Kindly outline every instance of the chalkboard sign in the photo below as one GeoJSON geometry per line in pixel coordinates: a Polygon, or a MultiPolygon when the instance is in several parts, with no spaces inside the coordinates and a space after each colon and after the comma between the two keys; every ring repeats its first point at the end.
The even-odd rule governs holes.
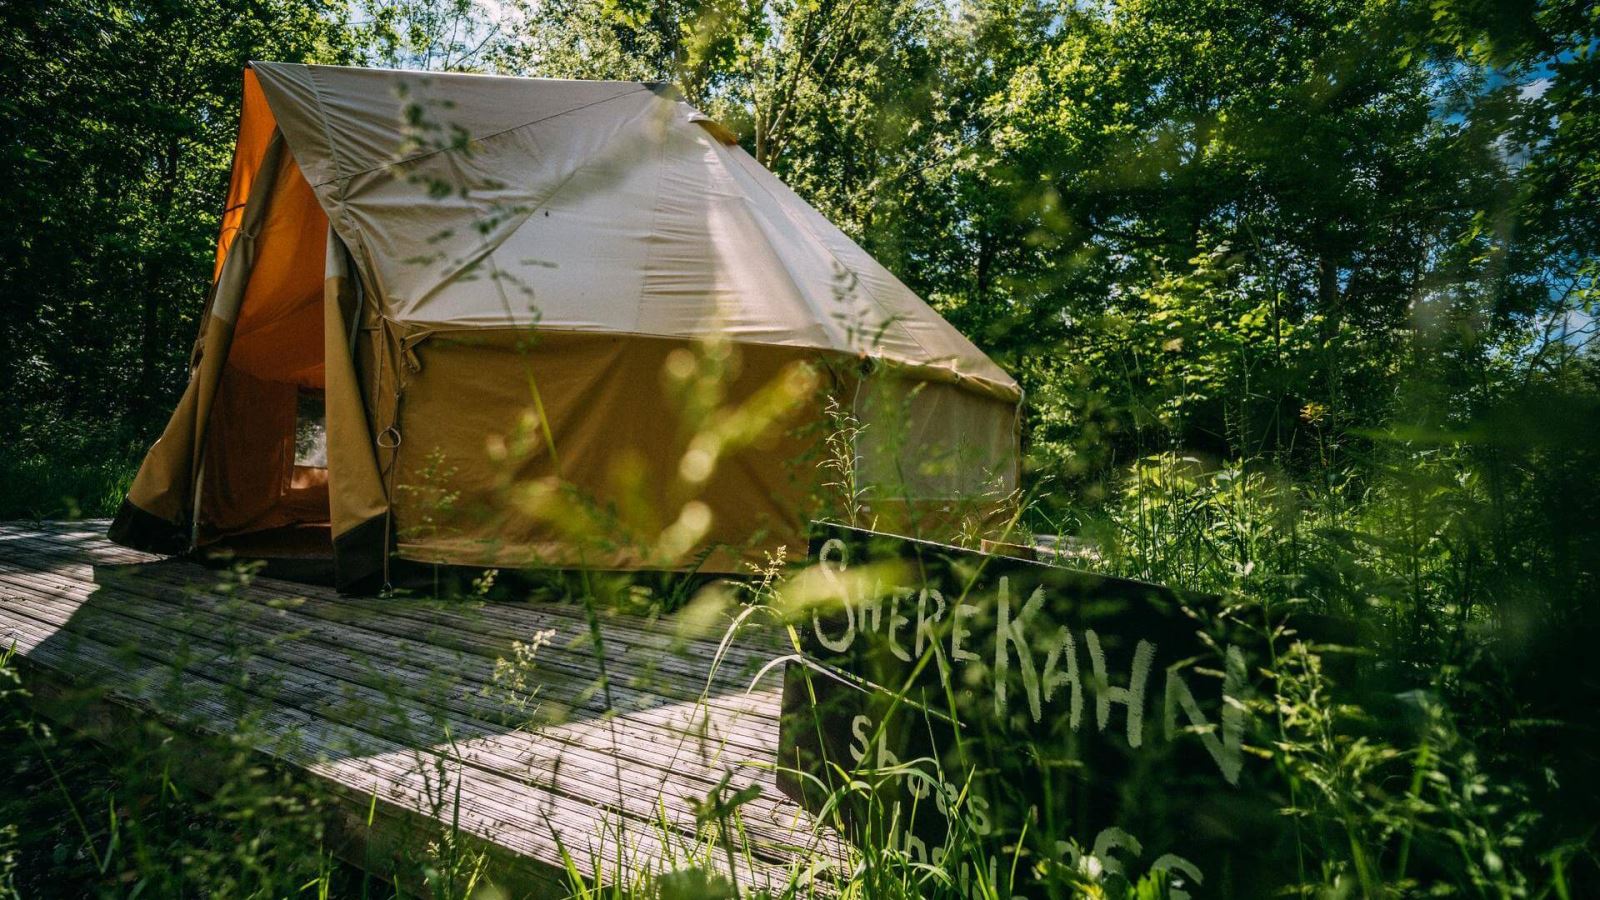
{"type": "Polygon", "coordinates": [[[843,825],[850,836],[960,873],[952,897],[991,887],[1000,896],[1066,896],[1087,881],[1163,877],[1181,896],[1253,894],[1249,861],[1282,837],[1284,798],[1271,795],[1247,748],[1257,724],[1251,702],[1261,664],[1259,631],[1218,615],[1215,600],[1144,583],[834,525],[821,525],[811,541],[812,568],[793,619],[806,661],[787,665],[780,739],[780,787],[793,798],[843,825]]]}

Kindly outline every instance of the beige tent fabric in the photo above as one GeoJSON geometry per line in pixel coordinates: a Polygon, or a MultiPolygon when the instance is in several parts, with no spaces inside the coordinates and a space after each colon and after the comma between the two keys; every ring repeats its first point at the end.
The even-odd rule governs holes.
{"type": "Polygon", "coordinates": [[[530,341],[524,331],[472,330],[437,335],[417,346],[396,429],[405,437],[394,462],[395,531],[401,556],[426,561],[512,566],[535,564],[608,568],[679,568],[690,564],[701,547],[722,548],[703,568],[713,571],[742,571],[743,561],[780,545],[803,555],[808,517],[816,513],[821,412],[815,403],[792,402],[763,409],[759,397],[815,355],[791,348],[756,353],[730,348],[732,377],[721,385],[729,404],[750,410],[751,419],[771,418],[756,444],[726,453],[699,478],[686,477],[683,464],[693,442],[664,373],[673,354],[694,354],[700,350],[687,340],[586,333],[548,333],[530,341]],[[707,513],[691,547],[676,549],[664,534],[676,520],[697,510],[707,513]],[[541,429],[529,383],[536,383],[548,439],[541,429]]]}
{"type": "MultiPolygon", "coordinates": [[[[187,532],[185,539],[191,539],[201,459],[212,406],[231,349],[237,316],[254,265],[257,233],[269,212],[270,191],[256,191],[245,194],[230,194],[229,210],[224,215],[223,231],[229,250],[220,262],[191,361],[190,380],[165,430],[147,455],[129,490],[127,504],[144,516],[120,529],[113,527],[112,536],[136,547],[170,547],[178,538],[164,534],[144,539],[130,532],[187,532]]],[[[236,155],[236,166],[245,152],[244,137],[250,136],[249,177],[236,175],[231,189],[248,191],[258,171],[280,172],[284,159],[282,138],[269,129],[265,142],[256,138],[259,125],[241,126],[241,150],[236,155]]]]}
{"type": "Polygon", "coordinates": [[[325,399],[328,466],[330,477],[330,518],[334,540],[388,513],[388,506],[374,452],[374,442],[364,405],[359,376],[356,370],[350,324],[360,312],[346,261],[345,249],[331,230],[326,236],[324,327],[325,340],[323,348],[326,365],[325,399]]]}
{"type": "Polygon", "coordinates": [[[803,555],[807,521],[839,473],[825,458],[849,449],[861,491],[850,504],[867,525],[943,538],[994,524],[1018,483],[1018,384],[886,270],[739,148],[723,130],[658,86],[615,82],[573,82],[257,63],[245,75],[244,105],[214,284],[188,390],[138,476],[111,533],[128,545],[170,552],[199,544],[332,550],[341,587],[387,580],[389,554],[429,563],[742,570],[779,545],[803,555]],[[326,466],[300,463],[296,445],[301,402],[320,394],[326,418],[326,466]],[[704,364],[722,368],[711,399],[690,397],[685,374],[704,364]],[[859,424],[856,447],[823,441],[859,424]]]}
{"type": "Polygon", "coordinates": [[[255,62],[253,70],[293,152],[341,237],[379,290],[388,319],[408,326],[499,327],[536,324],[545,331],[577,331],[695,339],[716,335],[744,343],[816,349],[877,357],[1014,401],[1020,396],[1015,382],[904,285],[739,148],[718,139],[692,108],[637,83],[552,81],[255,62]],[[407,129],[408,109],[424,125],[407,129]]]}
{"type": "MultiPolygon", "coordinates": [[[[172,530],[181,533],[180,537],[154,539],[154,546],[168,547],[173,540],[185,545],[190,537],[188,526],[192,510],[200,435],[226,352],[206,355],[204,347],[225,347],[232,334],[232,323],[208,315],[202,324],[197,363],[191,373],[190,380],[163,432],[144,459],[129,489],[127,502],[159,522],[147,523],[161,530],[172,530]]],[[[125,543],[138,547],[144,545],[124,539],[125,543]]]]}

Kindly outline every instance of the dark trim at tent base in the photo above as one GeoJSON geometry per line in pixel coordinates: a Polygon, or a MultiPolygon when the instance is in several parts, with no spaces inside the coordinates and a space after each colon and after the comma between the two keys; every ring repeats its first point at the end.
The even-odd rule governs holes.
{"type": "Polygon", "coordinates": [[[165,555],[182,555],[188,551],[190,539],[189,529],[185,524],[170,522],[135,505],[125,498],[108,529],[107,536],[113,542],[136,550],[165,555]]]}
{"type": "Polygon", "coordinates": [[[389,549],[387,545],[387,529],[388,512],[371,518],[334,538],[334,554],[335,586],[341,594],[374,594],[383,587],[384,560],[389,549]]]}

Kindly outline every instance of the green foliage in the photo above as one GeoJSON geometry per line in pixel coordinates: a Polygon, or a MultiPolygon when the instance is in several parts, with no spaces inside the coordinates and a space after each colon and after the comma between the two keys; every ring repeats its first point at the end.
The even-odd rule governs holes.
{"type": "Polygon", "coordinates": [[[499,3],[486,0],[350,0],[351,38],[366,63],[380,67],[458,72],[479,72],[490,66],[523,23],[525,11],[519,2],[499,3]]]}
{"type": "Polygon", "coordinates": [[[76,420],[64,421],[43,408],[35,408],[29,418],[19,423],[15,441],[0,447],[0,483],[6,486],[0,493],[0,518],[71,518],[110,515],[121,504],[143,451],[125,438],[122,429],[114,427],[104,434],[76,420]]]}
{"type": "MultiPolygon", "coordinates": [[[[5,4],[0,17],[0,115],[6,123],[0,158],[0,362],[0,438],[7,474],[47,460],[116,467],[118,471],[85,483],[72,501],[91,512],[106,512],[104,495],[157,434],[187,373],[188,356],[212,267],[238,116],[242,68],[251,59],[347,61],[352,58],[340,7],[321,2],[210,0],[205,2],[72,0],[66,2],[5,4]],[[78,446],[95,451],[78,458],[57,456],[78,446]]],[[[57,489],[76,490],[68,475],[54,474],[55,486],[36,490],[11,481],[0,492],[0,516],[64,511],[57,489]]]]}
{"type": "Polygon", "coordinates": [[[1166,453],[1139,461],[1114,500],[1079,520],[1103,550],[1104,565],[1113,571],[1219,593],[1240,610],[1297,610],[1357,624],[1344,644],[1313,643],[1292,633],[1279,634],[1272,710],[1279,729],[1261,748],[1288,782],[1302,884],[1342,885],[1363,895],[1454,887],[1474,893],[1536,896],[1574,849],[1593,839],[1587,813],[1568,799],[1592,791],[1588,727],[1570,715],[1592,696],[1593,682],[1577,644],[1592,637],[1593,567],[1572,554],[1593,552],[1594,525],[1569,534],[1543,514],[1522,514],[1556,483],[1586,499],[1575,501],[1592,513],[1595,484],[1587,473],[1597,461],[1592,448],[1573,445],[1522,450],[1509,459],[1502,448],[1393,442],[1382,446],[1383,464],[1368,459],[1310,479],[1291,479],[1261,458],[1217,468],[1166,453]],[[1524,532],[1505,532],[1507,514],[1514,514],[1524,532]]]}
{"type": "MultiPolygon", "coordinates": [[[[1600,362],[1595,353],[1600,216],[1600,8],[1588,3],[1469,0],[1090,0],[803,0],[290,2],[73,0],[0,6],[0,384],[0,517],[108,512],[179,390],[212,263],[244,60],[264,58],[669,81],[1025,382],[1030,526],[1077,539],[1083,564],[1219,594],[1240,611],[1294,609],[1356,623],[1357,634],[1337,645],[1277,634],[1270,732],[1255,744],[1283,779],[1292,838],[1274,880],[1298,894],[1572,896],[1594,891],[1595,677],[1600,541],[1600,362]]],[[[947,882],[884,847],[867,849],[846,896],[913,896],[947,882]]],[[[0,828],[0,891],[37,870],[35,837],[0,828]]],[[[1083,853],[1086,895],[1159,896],[1162,874],[1099,875],[1083,853]]],[[[839,421],[828,453],[829,477],[855,498],[855,425],[839,421]]],[[[693,870],[658,885],[663,896],[723,889],[693,870]]]]}

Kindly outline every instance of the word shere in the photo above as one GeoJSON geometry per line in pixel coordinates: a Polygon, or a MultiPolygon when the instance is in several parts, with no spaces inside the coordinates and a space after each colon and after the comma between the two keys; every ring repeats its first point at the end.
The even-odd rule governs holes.
{"type": "MultiPolygon", "coordinates": [[[[949,602],[936,587],[898,587],[859,599],[846,596],[847,545],[840,539],[825,541],[818,556],[820,568],[845,596],[843,625],[825,626],[820,613],[812,612],[812,632],[817,643],[833,653],[846,653],[863,634],[879,635],[893,656],[908,664],[933,651],[943,686],[965,689],[986,679],[992,685],[994,717],[1004,722],[1010,704],[1013,675],[1020,684],[1032,720],[1039,723],[1047,712],[1064,712],[1073,732],[1083,725],[1086,694],[1092,694],[1094,728],[1106,734],[1117,706],[1125,710],[1125,737],[1129,748],[1143,747],[1147,736],[1146,709],[1158,648],[1151,640],[1137,640],[1126,681],[1113,677],[1097,630],[1085,627],[1077,636],[1066,625],[1050,622],[1040,615],[1048,602],[1044,586],[1036,587],[1025,599],[1013,597],[1009,577],[999,577],[994,600],[995,631],[991,642],[975,638],[973,625],[981,609],[971,602],[949,602]]],[[[1197,735],[1227,783],[1236,786],[1243,764],[1242,741],[1246,711],[1242,699],[1247,679],[1243,653],[1231,644],[1226,646],[1219,725],[1205,716],[1179,661],[1165,668],[1161,706],[1163,726],[1161,736],[1170,741],[1186,733],[1197,735]]]]}

